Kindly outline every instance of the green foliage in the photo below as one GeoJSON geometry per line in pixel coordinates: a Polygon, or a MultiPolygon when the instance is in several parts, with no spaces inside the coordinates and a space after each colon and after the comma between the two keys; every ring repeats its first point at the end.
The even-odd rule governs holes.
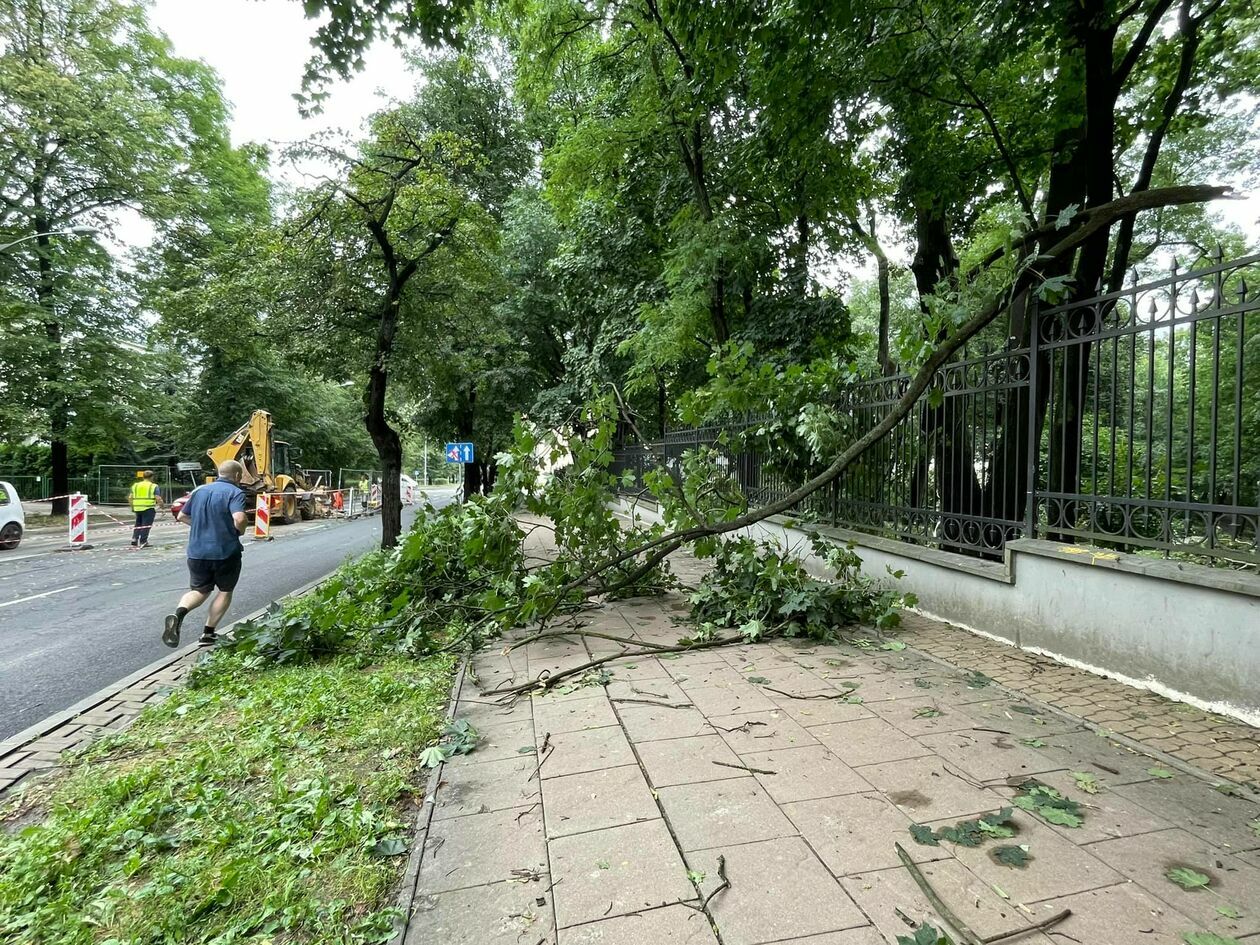
{"type": "Polygon", "coordinates": [[[252,941],[266,939],[360,945],[386,941],[392,932],[393,894],[410,832],[404,805],[423,788],[413,777],[423,751],[438,740],[455,660],[449,656],[422,661],[386,657],[368,669],[348,660],[257,670],[241,655],[217,654],[192,688],[178,689],[128,729],[90,747],[63,780],[42,783],[0,806],[0,938],[15,945],[86,945],[98,942],[252,941]],[[32,826],[9,831],[29,810],[39,816],[32,826]]]}
{"type": "Polygon", "coordinates": [[[1021,784],[1012,802],[1017,807],[1035,813],[1049,823],[1073,828],[1080,827],[1083,822],[1083,812],[1079,804],[1055,789],[1034,779],[1029,779],[1021,784]]]}
{"type": "Polygon", "coordinates": [[[923,825],[912,825],[910,832],[915,841],[925,845],[938,846],[941,839],[961,846],[978,847],[987,839],[1004,839],[1014,836],[1015,830],[1011,825],[1013,812],[1012,808],[1003,808],[996,813],[988,814],[976,819],[964,820],[950,826],[943,827],[934,831],[923,825]]]}
{"type": "Polygon", "coordinates": [[[364,657],[382,653],[404,653],[419,657],[467,639],[474,642],[502,627],[511,626],[518,615],[511,605],[524,589],[523,533],[512,515],[514,508],[498,496],[435,509],[427,505],[395,550],[373,552],[343,566],[316,589],[282,607],[276,606],[258,620],[238,624],[233,637],[224,641],[220,650],[242,656],[248,665],[297,663],[338,653],[355,653],[364,657]]]}
{"type": "Polygon", "coordinates": [[[952,940],[945,934],[926,922],[915,928],[913,936],[897,935],[897,945],[952,945],[952,940]]]}
{"type": "Polygon", "coordinates": [[[995,848],[993,852],[994,858],[1005,865],[1016,868],[1024,868],[1032,858],[1029,854],[1025,845],[1006,845],[995,848]]]}
{"type": "Polygon", "coordinates": [[[1188,866],[1176,866],[1167,870],[1165,875],[1168,880],[1184,889],[1191,891],[1208,888],[1211,881],[1209,876],[1188,866]]]}
{"type": "Polygon", "coordinates": [[[1182,939],[1188,945],[1240,945],[1237,939],[1208,932],[1185,932],[1182,939]]]}
{"type": "Polygon", "coordinates": [[[1096,777],[1092,774],[1087,772],[1073,771],[1071,774],[1078,788],[1089,794],[1097,794],[1102,790],[1102,786],[1096,777]]]}
{"type": "Polygon", "coordinates": [[[693,639],[709,639],[722,629],[733,628],[751,642],[770,636],[803,637],[820,640],[834,639],[841,628],[856,624],[873,624],[884,629],[895,627],[899,621],[897,608],[907,603],[907,598],[866,577],[860,573],[861,559],[850,549],[813,534],[810,539],[814,554],[825,562],[833,580],[816,579],[795,556],[776,548],[763,548],[749,538],[722,540],[714,552],[714,566],[691,596],[691,618],[698,628],[693,639]]]}

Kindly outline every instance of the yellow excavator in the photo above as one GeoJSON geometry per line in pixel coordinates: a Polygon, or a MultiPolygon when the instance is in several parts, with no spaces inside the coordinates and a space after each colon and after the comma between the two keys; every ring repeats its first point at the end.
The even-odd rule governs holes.
{"type": "Polygon", "coordinates": [[[272,522],[285,523],[312,518],[315,513],[315,499],[312,486],[305,481],[300,468],[291,464],[289,443],[273,439],[273,417],[265,410],[254,410],[248,421],[222,442],[205,451],[214,467],[227,460],[237,460],[245,469],[240,486],[251,499],[248,508],[251,516],[256,505],[254,497],[261,493],[268,493],[272,522]]]}

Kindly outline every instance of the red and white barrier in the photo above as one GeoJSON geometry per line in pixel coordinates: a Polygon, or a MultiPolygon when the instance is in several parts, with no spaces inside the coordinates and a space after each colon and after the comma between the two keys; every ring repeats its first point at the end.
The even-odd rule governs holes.
{"type": "Polygon", "coordinates": [[[88,517],[88,502],[86,494],[76,493],[70,496],[70,504],[68,520],[69,524],[69,542],[72,547],[84,547],[87,543],[88,517]]]}
{"type": "Polygon", "coordinates": [[[270,513],[268,497],[264,494],[258,494],[254,527],[254,540],[271,540],[269,521],[270,513]]]}

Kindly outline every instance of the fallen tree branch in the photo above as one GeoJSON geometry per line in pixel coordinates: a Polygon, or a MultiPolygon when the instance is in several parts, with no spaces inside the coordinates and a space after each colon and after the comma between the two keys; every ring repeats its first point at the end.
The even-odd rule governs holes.
{"type": "Polygon", "coordinates": [[[981,941],[987,945],[991,945],[1036,931],[1041,931],[1065,920],[1073,914],[1069,908],[1064,910],[1038,922],[1016,930],[987,937],[981,941]]]}
{"type": "Polygon", "coordinates": [[[961,945],[984,945],[984,941],[960,919],[941,898],[931,886],[924,875],[914,863],[900,843],[894,843],[895,850],[900,860],[943,923],[949,926],[948,930],[959,939],[961,945]]]}
{"type": "MultiPolygon", "coordinates": [[[[560,589],[551,608],[541,616],[544,622],[573,594],[581,590],[586,597],[608,590],[605,586],[592,590],[587,587],[596,576],[642,555],[648,556],[615,587],[629,586],[645,576],[663,560],[688,542],[744,529],[789,510],[842,475],[862,455],[891,432],[906,417],[933,382],[937,374],[963,345],[1000,316],[1016,293],[1031,283],[1034,275],[1025,268],[1014,282],[945,338],[909,380],[903,392],[882,420],[840,453],[825,470],[781,498],[724,522],[708,522],[672,531],[621,552],[589,568],[560,589]]],[[[1035,258],[1042,261],[1066,257],[1096,232],[1123,217],[1142,210],[1210,201],[1227,195],[1230,189],[1208,184],[1154,189],[1129,195],[1077,214],[1062,238],[1035,258]]],[[[1031,247],[1030,238],[1052,235],[1057,229],[1057,223],[1028,234],[1011,247],[993,251],[973,273],[978,274],[1006,255],[1031,247]]]]}
{"type": "Polygon", "coordinates": [[[745,639],[741,636],[660,648],[621,652],[597,658],[575,667],[513,687],[507,687],[480,693],[484,695],[520,694],[536,688],[547,689],[564,679],[583,673],[617,659],[649,657],[665,653],[682,653],[691,651],[744,643],[745,639]]]}
{"type": "Polygon", "coordinates": [[[717,861],[717,875],[722,882],[704,898],[700,906],[701,911],[706,910],[711,900],[719,893],[732,887],[726,872],[726,863],[724,855],[719,854],[717,861]]]}
{"type": "Polygon", "coordinates": [[[845,699],[851,696],[857,690],[853,689],[849,689],[843,692],[829,693],[824,692],[809,694],[794,693],[775,688],[771,686],[763,685],[762,688],[795,700],[826,700],[845,699]]]}
{"type": "Polygon", "coordinates": [[[563,638],[577,636],[596,638],[619,643],[624,645],[655,649],[665,649],[668,645],[652,643],[648,641],[626,638],[581,628],[577,628],[570,630],[556,630],[541,632],[513,643],[503,649],[505,654],[528,644],[554,638],[563,638]]]}
{"type": "Polygon", "coordinates": [[[624,698],[616,698],[609,700],[615,704],[641,704],[662,707],[672,709],[678,709],[691,708],[691,704],[678,704],[649,699],[643,699],[626,697],[624,698]]]}
{"type": "Polygon", "coordinates": [[[741,764],[716,761],[711,762],[718,766],[746,771],[757,774],[773,775],[777,775],[777,772],[769,770],[756,768],[741,764]]]}

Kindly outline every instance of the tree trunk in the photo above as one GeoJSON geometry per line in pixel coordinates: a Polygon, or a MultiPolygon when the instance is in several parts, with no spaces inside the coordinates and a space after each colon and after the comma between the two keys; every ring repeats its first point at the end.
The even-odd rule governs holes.
{"type": "Polygon", "coordinates": [[[382,526],[381,547],[387,550],[395,546],[401,533],[402,508],[400,486],[402,467],[402,445],[398,433],[389,425],[386,414],[386,397],[388,377],[388,362],[397,328],[401,290],[401,286],[391,285],[381,312],[378,328],[376,350],[369,376],[365,399],[365,425],[376,449],[382,472],[382,526]]]}
{"type": "MultiPolygon", "coordinates": [[[[36,238],[38,261],[37,300],[44,313],[44,327],[47,346],[45,357],[45,405],[48,417],[52,487],[52,495],[58,497],[52,503],[50,511],[54,515],[68,515],[69,503],[65,497],[69,491],[68,431],[69,423],[69,406],[64,387],[64,363],[62,341],[62,326],[57,316],[55,296],[55,277],[52,269],[50,236],[41,235],[36,238]]],[[[45,234],[52,228],[49,220],[40,213],[32,220],[37,234],[45,234]]]]}

